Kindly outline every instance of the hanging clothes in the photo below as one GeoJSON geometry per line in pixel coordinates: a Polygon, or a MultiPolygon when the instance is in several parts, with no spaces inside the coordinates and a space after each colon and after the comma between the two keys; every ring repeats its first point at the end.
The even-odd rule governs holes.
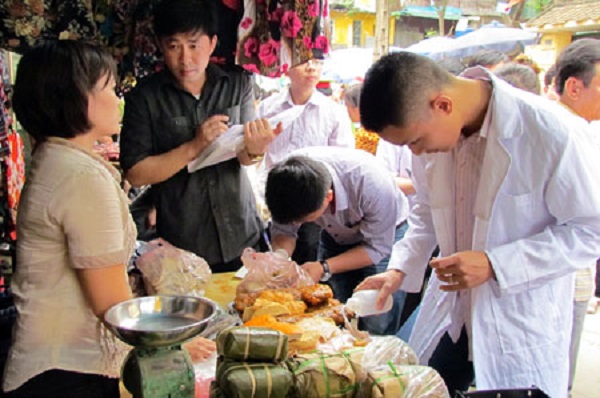
{"type": "Polygon", "coordinates": [[[2,235],[1,237],[3,241],[10,241],[14,242],[16,239],[16,220],[18,205],[21,193],[25,180],[25,172],[24,149],[23,141],[20,135],[15,130],[9,107],[8,93],[12,90],[8,68],[7,52],[0,51],[0,149],[2,177],[2,186],[1,205],[3,216],[2,235]]]}
{"type": "Polygon", "coordinates": [[[0,47],[15,52],[22,53],[33,46],[40,40],[74,39],[79,40],[93,40],[98,36],[91,8],[91,1],[83,0],[58,1],[54,0],[5,0],[0,3],[0,47]]]}
{"type": "Polygon", "coordinates": [[[278,77],[292,67],[303,63],[312,58],[322,58],[324,54],[329,53],[329,43],[324,33],[324,22],[328,15],[328,5],[327,0],[244,0],[244,15],[239,26],[238,36],[237,62],[249,71],[271,77],[278,77]]]}

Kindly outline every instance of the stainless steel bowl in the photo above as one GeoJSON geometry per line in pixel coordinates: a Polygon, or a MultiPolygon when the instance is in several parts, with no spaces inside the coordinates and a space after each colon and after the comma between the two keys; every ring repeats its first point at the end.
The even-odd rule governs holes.
{"type": "Polygon", "coordinates": [[[211,300],[205,298],[189,296],[149,296],[137,298],[120,303],[109,309],[104,316],[106,323],[111,331],[124,342],[133,346],[159,347],[176,344],[195,336],[203,331],[216,313],[216,304],[211,300]]]}

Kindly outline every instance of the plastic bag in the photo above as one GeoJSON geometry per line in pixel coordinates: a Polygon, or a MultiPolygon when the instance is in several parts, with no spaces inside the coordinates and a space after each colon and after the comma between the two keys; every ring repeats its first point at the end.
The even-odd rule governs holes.
{"type": "Polygon", "coordinates": [[[409,365],[418,365],[419,361],[417,356],[411,347],[407,343],[395,336],[372,336],[371,342],[365,347],[365,351],[370,353],[363,358],[363,366],[368,371],[375,370],[384,367],[388,367],[390,363],[396,366],[409,365]]]}
{"type": "Polygon", "coordinates": [[[146,289],[149,295],[158,294],[190,295],[197,296],[203,296],[205,287],[210,280],[211,270],[205,260],[195,254],[176,247],[161,238],[150,241],[146,244],[143,252],[136,261],[136,265],[143,275],[146,289]]]}
{"type": "Polygon", "coordinates": [[[236,295],[243,294],[254,293],[266,289],[276,289],[294,287],[300,287],[314,285],[315,283],[306,271],[305,271],[293,261],[289,259],[277,252],[268,252],[264,253],[258,252],[250,248],[246,248],[242,254],[241,259],[248,272],[237,288],[236,295]]]}

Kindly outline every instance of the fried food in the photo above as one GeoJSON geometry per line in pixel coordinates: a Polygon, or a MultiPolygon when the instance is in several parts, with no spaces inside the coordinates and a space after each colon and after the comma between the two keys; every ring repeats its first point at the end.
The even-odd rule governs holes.
{"type": "Polygon", "coordinates": [[[333,291],[329,285],[321,284],[315,284],[317,285],[307,286],[299,288],[302,300],[309,306],[317,306],[321,304],[326,303],[328,299],[333,298],[333,291]]]}
{"type": "Polygon", "coordinates": [[[244,326],[249,326],[264,327],[279,331],[287,335],[296,336],[301,335],[303,331],[299,326],[292,324],[278,321],[274,316],[270,315],[263,315],[255,317],[244,323],[244,326]]]}

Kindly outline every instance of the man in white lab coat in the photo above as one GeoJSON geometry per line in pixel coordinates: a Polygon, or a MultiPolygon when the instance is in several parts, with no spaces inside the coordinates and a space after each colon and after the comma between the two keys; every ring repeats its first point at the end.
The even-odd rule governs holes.
{"type": "Polygon", "coordinates": [[[567,397],[568,355],[572,315],[574,272],[596,259],[600,237],[600,180],[596,177],[600,166],[588,135],[580,133],[588,125],[559,105],[512,87],[479,68],[468,70],[459,78],[451,76],[429,59],[411,53],[395,53],[383,57],[367,73],[361,97],[361,119],[365,128],[378,132],[383,139],[398,145],[408,145],[414,154],[413,176],[417,193],[409,218],[410,227],[404,239],[395,245],[387,272],[366,279],[358,288],[380,288],[380,304],[394,290],[419,291],[429,256],[437,242],[442,256],[430,262],[434,270],[409,342],[424,364],[429,364],[438,370],[451,390],[466,390],[475,376],[477,389],[527,388],[535,385],[552,398],[567,397]]]}

